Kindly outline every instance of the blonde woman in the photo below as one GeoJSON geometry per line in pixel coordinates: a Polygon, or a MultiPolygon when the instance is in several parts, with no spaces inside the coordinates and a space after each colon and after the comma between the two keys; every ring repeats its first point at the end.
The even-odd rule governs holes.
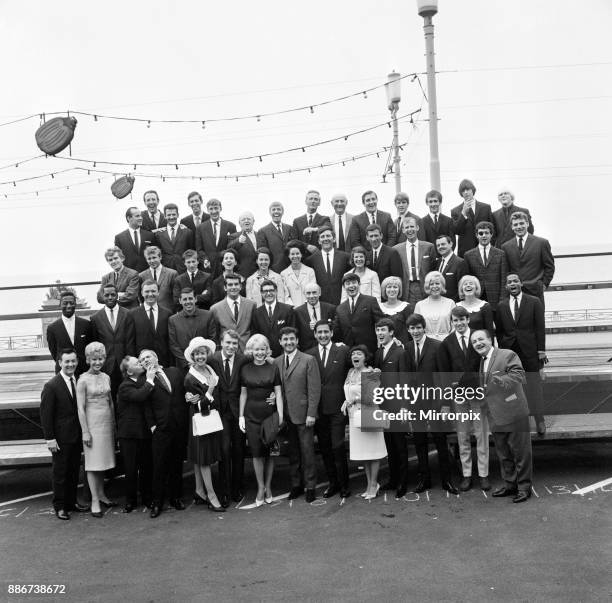
{"type": "Polygon", "coordinates": [[[416,303],[414,313],[419,314],[424,317],[426,324],[426,335],[441,342],[452,330],[450,312],[456,305],[454,301],[444,296],[446,292],[444,276],[438,271],[431,271],[425,276],[424,285],[424,290],[428,297],[416,303]]]}

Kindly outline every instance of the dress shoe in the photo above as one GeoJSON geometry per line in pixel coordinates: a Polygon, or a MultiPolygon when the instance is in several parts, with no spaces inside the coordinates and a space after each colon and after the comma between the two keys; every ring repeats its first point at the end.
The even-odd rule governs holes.
{"type": "Polygon", "coordinates": [[[472,487],[472,477],[470,476],[464,476],[460,482],[459,486],[459,490],[463,492],[465,492],[469,491],[472,487]]]}
{"type": "Polygon", "coordinates": [[[450,493],[451,494],[455,495],[459,494],[459,490],[454,485],[451,481],[446,481],[442,482],[442,489],[450,493]]]}
{"type": "Polygon", "coordinates": [[[430,479],[420,478],[416,486],[413,491],[415,493],[421,493],[426,491],[427,490],[431,489],[431,483],[430,479]]]}
{"type": "Polygon", "coordinates": [[[213,511],[214,512],[226,512],[226,508],[224,508],[220,503],[219,506],[216,506],[209,500],[207,505],[209,510],[213,511]]]}
{"type": "Polygon", "coordinates": [[[131,503],[126,503],[124,507],[122,509],[122,513],[131,513],[134,509],[135,507],[136,506],[131,503]]]}
{"type": "Polygon", "coordinates": [[[485,491],[489,491],[491,488],[490,481],[489,483],[488,477],[481,477],[479,478],[480,486],[481,490],[485,491]]]}
{"type": "Polygon", "coordinates": [[[256,498],[255,501],[255,505],[256,507],[260,507],[264,505],[265,501],[265,497],[264,499],[260,499],[256,498]]]}
{"type": "Polygon", "coordinates": [[[69,520],[70,518],[68,512],[63,509],[60,509],[55,511],[56,517],[61,520],[69,520]]]}
{"type": "Polygon", "coordinates": [[[110,500],[106,501],[102,500],[100,500],[100,503],[106,507],[108,508],[112,508],[118,506],[118,503],[114,501],[110,500]]]}
{"type": "Polygon", "coordinates": [[[377,497],[378,497],[380,489],[380,484],[377,484],[376,487],[375,492],[372,494],[366,494],[365,499],[366,500],[371,500],[377,497]]]}
{"type": "Polygon", "coordinates": [[[180,511],[181,510],[185,510],[185,506],[182,500],[180,499],[174,499],[169,501],[171,506],[180,511]]]}
{"type": "Polygon", "coordinates": [[[306,489],[305,498],[306,503],[312,503],[316,498],[315,489],[306,489]]]}
{"type": "Polygon", "coordinates": [[[515,496],[517,493],[517,489],[513,487],[501,486],[493,491],[492,494],[493,497],[502,497],[515,496]]]}
{"type": "Polygon", "coordinates": [[[205,505],[209,504],[207,499],[202,497],[198,494],[194,492],[193,504],[197,506],[200,505],[205,505]]]}
{"type": "Polygon", "coordinates": [[[521,503],[526,501],[530,498],[531,494],[529,491],[518,491],[518,493],[513,497],[512,502],[515,503],[521,503]]]}
{"type": "Polygon", "coordinates": [[[86,512],[90,511],[90,505],[84,505],[79,503],[75,503],[73,507],[69,510],[76,512],[86,512]]]}
{"type": "Polygon", "coordinates": [[[546,424],[543,418],[544,417],[537,419],[536,424],[537,432],[538,436],[542,437],[545,436],[546,432],[546,424]]]}
{"type": "Polygon", "coordinates": [[[230,503],[229,496],[227,495],[222,495],[220,500],[221,506],[224,508],[222,509],[226,509],[229,507],[230,503]]]}
{"type": "Polygon", "coordinates": [[[236,491],[238,492],[233,493],[231,497],[234,502],[238,503],[242,501],[244,497],[244,494],[240,491],[236,491]]]}
{"type": "Polygon", "coordinates": [[[267,489],[265,489],[264,500],[266,504],[271,504],[273,501],[273,497],[271,491],[267,489]]]}
{"type": "Polygon", "coordinates": [[[299,497],[300,496],[304,493],[304,489],[301,487],[293,487],[290,492],[288,498],[289,500],[293,500],[299,497]]]}
{"type": "Polygon", "coordinates": [[[389,481],[387,482],[381,486],[380,490],[385,491],[395,490],[399,487],[397,485],[389,481]]]}
{"type": "Polygon", "coordinates": [[[97,518],[102,518],[104,515],[105,514],[101,511],[91,511],[91,516],[97,518]]]}
{"type": "Polygon", "coordinates": [[[340,497],[343,498],[347,498],[351,496],[351,491],[347,488],[342,488],[340,491],[340,497]]]}
{"type": "Polygon", "coordinates": [[[404,484],[400,486],[399,486],[396,492],[396,498],[399,499],[403,498],[406,494],[408,490],[407,486],[408,485],[404,484]]]}
{"type": "Polygon", "coordinates": [[[340,490],[339,486],[335,485],[331,485],[324,491],[323,496],[323,498],[329,498],[335,496],[340,490]]]}
{"type": "Polygon", "coordinates": [[[161,506],[156,504],[151,505],[150,517],[152,518],[156,518],[161,514],[162,510],[161,506]]]}

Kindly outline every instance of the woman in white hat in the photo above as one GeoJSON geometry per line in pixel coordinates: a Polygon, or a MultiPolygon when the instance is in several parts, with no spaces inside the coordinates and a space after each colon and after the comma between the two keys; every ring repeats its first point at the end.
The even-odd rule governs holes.
{"type": "MultiPolygon", "coordinates": [[[[190,401],[193,414],[200,412],[204,415],[208,415],[212,409],[218,410],[218,402],[214,394],[218,379],[217,375],[207,364],[207,360],[215,351],[215,345],[213,341],[202,337],[195,337],[184,352],[184,356],[190,367],[184,381],[186,392],[196,395],[190,401]]],[[[196,483],[195,504],[207,503],[209,509],[216,512],[224,512],[225,508],[220,504],[212,483],[211,465],[221,460],[222,448],[222,430],[201,436],[191,436],[188,459],[193,462],[196,483]],[[206,492],[208,497],[206,501],[206,492]]]]}

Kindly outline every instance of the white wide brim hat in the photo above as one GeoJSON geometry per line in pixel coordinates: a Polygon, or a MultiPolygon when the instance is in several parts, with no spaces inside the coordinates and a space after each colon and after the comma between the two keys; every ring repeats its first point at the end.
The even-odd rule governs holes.
{"type": "Polygon", "coordinates": [[[194,364],[193,353],[196,349],[204,347],[208,349],[209,355],[211,355],[215,352],[216,348],[215,344],[212,340],[201,337],[194,337],[190,342],[187,348],[184,352],[184,356],[186,361],[190,364],[194,364]]]}

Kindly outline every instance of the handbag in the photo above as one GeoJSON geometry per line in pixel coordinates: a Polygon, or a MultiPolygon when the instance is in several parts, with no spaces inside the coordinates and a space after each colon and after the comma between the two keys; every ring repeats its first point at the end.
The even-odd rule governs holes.
{"type": "Polygon", "coordinates": [[[265,445],[271,445],[277,438],[280,431],[279,416],[277,411],[262,421],[261,426],[260,435],[261,439],[265,445]]]}
{"type": "MultiPolygon", "coordinates": [[[[223,425],[219,414],[217,410],[211,409],[208,415],[201,414],[201,410],[195,412],[192,418],[192,428],[194,436],[201,436],[216,432],[223,430],[223,425]]],[[[198,408],[201,409],[200,404],[198,404],[198,408]]]]}

